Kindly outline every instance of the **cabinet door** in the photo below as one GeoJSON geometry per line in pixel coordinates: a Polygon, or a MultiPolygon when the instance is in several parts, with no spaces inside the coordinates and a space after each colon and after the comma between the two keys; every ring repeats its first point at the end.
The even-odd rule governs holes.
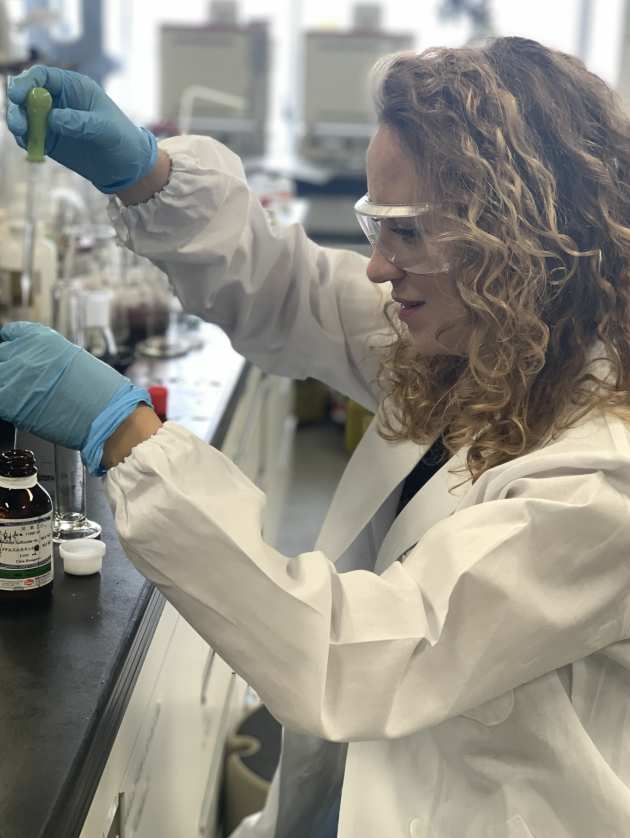
{"type": "MultiPolygon", "coordinates": [[[[167,603],[132,697],[81,838],[103,838],[114,828],[127,838],[206,838],[214,835],[218,793],[222,772],[225,737],[242,713],[245,684],[174,609],[167,603]]],[[[222,450],[269,495],[264,526],[266,539],[274,544],[286,491],[295,421],[292,415],[291,381],[274,376],[265,376],[261,370],[252,366],[222,450]]]]}
{"type": "Polygon", "coordinates": [[[184,619],[180,617],[152,702],[155,730],[148,753],[140,762],[141,769],[129,781],[129,805],[127,811],[127,834],[135,838],[168,838],[199,835],[201,813],[207,793],[208,775],[214,764],[219,766],[216,781],[218,786],[225,735],[220,727],[225,716],[232,676],[231,670],[184,619]]]}
{"type": "Polygon", "coordinates": [[[263,536],[266,542],[273,546],[277,545],[281,523],[284,513],[291,477],[294,439],[297,423],[296,417],[291,414],[284,418],[281,438],[273,459],[266,458],[265,470],[260,475],[260,488],[267,494],[267,502],[265,509],[263,536]]]}
{"type": "Polygon", "coordinates": [[[123,779],[134,756],[143,753],[150,737],[152,720],[151,709],[152,697],[174,633],[178,615],[167,603],[155,631],[104,770],[81,832],[80,838],[102,838],[114,830],[120,831],[121,821],[125,819],[126,800],[123,779]]]}
{"type": "Polygon", "coordinates": [[[244,387],[222,447],[223,453],[237,463],[242,459],[244,450],[250,446],[251,437],[260,422],[260,414],[261,396],[260,389],[264,381],[264,374],[258,367],[251,367],[248,372],[244,387]]]}
{"type": "Polygon", "coordinates": [[[294,386],[292,380],[284,377],[269,375],[270,388],[264,411],[264,434],[265,470],[269,475],[273,472],[281,456],[286,443],[286,419],[294,416],[294,386]]]}
{"type": "Polygon", "coordinates": [[[216,835],[217,821],[218,795],[223,773],[225,742],[230,731],[234,729],[237,720],[242,717],[244,700],[245,684],[233,671],[226,667],[226,690],[221,702],[221,709],[216,718],[216,723],[213,727],[213,753],[208,768],[204,786],[204,792],[198,814],[197,827],[199,838],[212,838],[216,835]]]}

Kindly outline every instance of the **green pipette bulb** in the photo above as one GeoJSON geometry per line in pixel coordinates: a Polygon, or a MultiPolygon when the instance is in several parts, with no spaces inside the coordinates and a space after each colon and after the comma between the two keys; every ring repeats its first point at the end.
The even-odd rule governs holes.
{"type": "Polygon", "coordinates": [[[45,145],[48,116],[52,106],[52,98],[47,89],[40,87],[35,87],[28,93],[26,101],[26,108],[28,120],[27,151],[27,159],[31,162],[43,162],[45,158],[45,145]]]}

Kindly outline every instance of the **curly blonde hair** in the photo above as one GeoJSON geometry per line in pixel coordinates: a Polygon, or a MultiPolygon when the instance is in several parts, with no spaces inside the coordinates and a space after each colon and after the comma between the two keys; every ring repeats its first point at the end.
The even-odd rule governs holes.
{"type": "Polygon", "coordinates": [[[466,357],[421,357],[388,304],[386,314],[395,336],[386,347],[378,377],[386,396],[379,411],[379,434],[389,440],[410,439],[424,444],[441,432],[450,452],[469,445],[466,466],[473,481],[489,468],[535,449],[592,410],[612,410],[626,416],[630,406],[630,124],[610,88],[575,58],[521,37],[499,38],[482,47],[428,50],[420,54],[402,53],[383,60],[375,69],[374,95],[379,123],[393,130],[403,146],[458,219],[455,268],[456,285],[468,312],[471,334],[466,357]]]}

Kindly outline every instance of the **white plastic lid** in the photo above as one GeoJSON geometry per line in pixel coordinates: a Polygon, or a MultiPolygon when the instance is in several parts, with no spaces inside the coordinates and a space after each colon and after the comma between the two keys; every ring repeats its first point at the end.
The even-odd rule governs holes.
{"type": "Polygon", "coordinates": [[[83,538],[60,543],[59,549],[64,565],[64,571],[69,574],[76,575],[88,575],[100,572],[102,565],[102,560],[106,552],[106,546],[104,542],[94,539],[83,538]]]}

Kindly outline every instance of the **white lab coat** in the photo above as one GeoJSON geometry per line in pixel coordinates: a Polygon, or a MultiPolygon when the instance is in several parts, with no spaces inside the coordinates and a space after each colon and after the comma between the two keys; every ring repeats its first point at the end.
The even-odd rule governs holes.
{"type": "MultiPolygon", "coordinates": [[[[171,422],[108,474],[107,485],[120,537],[131,560],[260,695],[285,728],[283,757],[264,813],[248,819],[234,834],[241,838],[318,838],[319,817],[343,775],[339,836],[355,838],[629,838],[630,827],[630,431],[619,419],[592,416],[548,446],[487,471],[477,482],[449,491],[462,477],[450,472],[464,460],[463,452],[437,472],[394,521],[401,484],[424,450],[413,443],[387,444],[371,426],[348,463],[314,550],[290,559],[264,543],[260,535],[264,496],[228,459],[171,422]]],[[[165,142],[174,162],[170,184],[143,206],[112,212],[120,236],[167,271],[186,308],[223,326],[238,350],[266,370],[295,377],[317,376],[373,410],[377,403],[375,353],[367,347],[369,337],[384,327],[382,307],[386,290],[367,281],[363,257],[317,247],[296,226],[280,236],[270,233],[262,210],[246,189],[237,158],[216,142],[188,137],[165,142]]]]}

